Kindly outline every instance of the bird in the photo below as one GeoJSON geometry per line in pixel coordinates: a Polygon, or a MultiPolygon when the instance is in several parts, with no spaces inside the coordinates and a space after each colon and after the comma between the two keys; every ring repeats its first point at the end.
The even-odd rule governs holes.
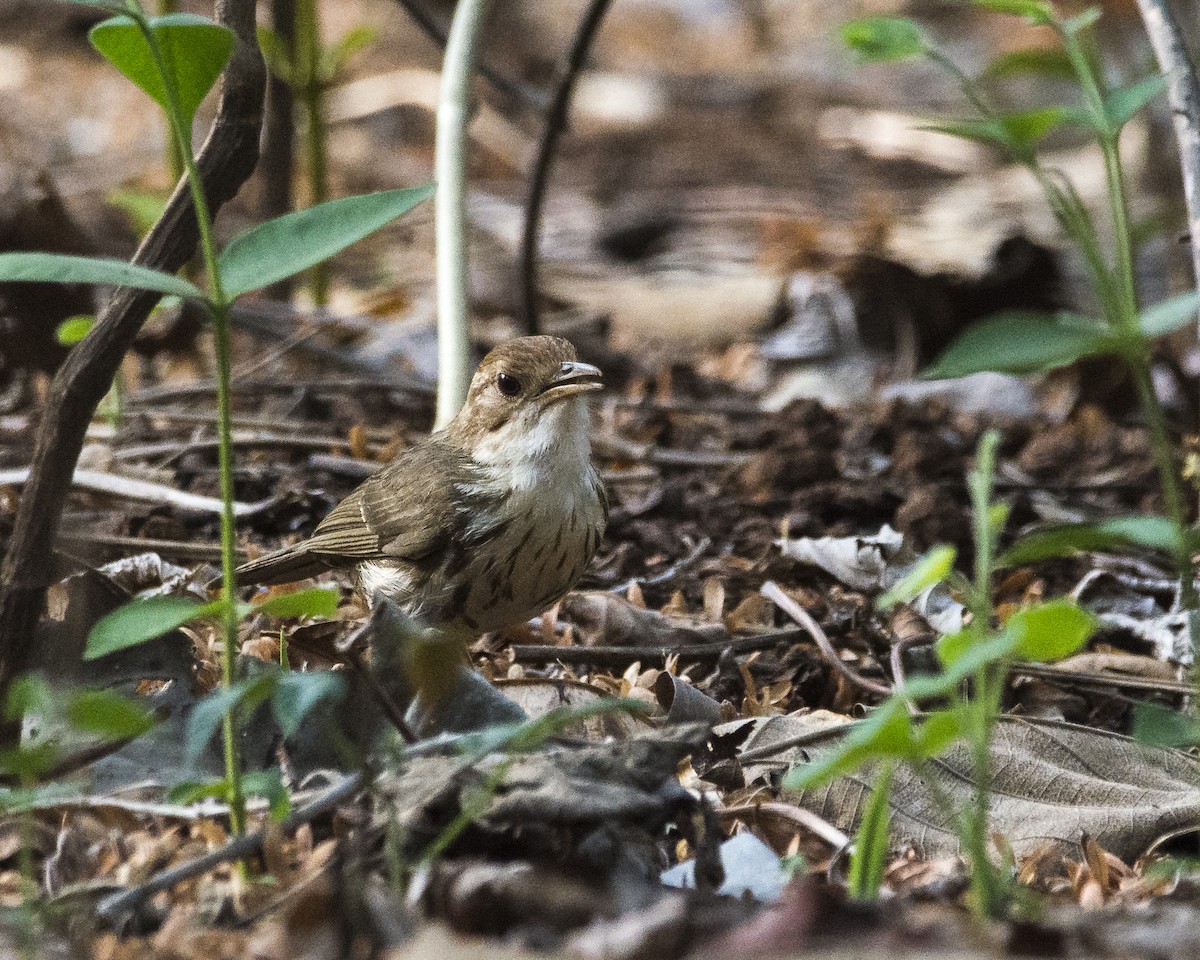
{"type": "Polygon", "coordinates": [[[547,610],[573,588],[600,545],[608,517],[608,496],[591,459],[587,394],[602,388],[601,370],[580,360],[572,343],[556,336],[515,337],[490,351],[474,373],[463,408],[445,427],[408,447],[332,509],[309,538],[242,564],[236,571],[239,585],[275,585],[310,578],[331,570],[355,568],[358,588],[370,605],[379,592],[421,626],[462,642],[523,622],[547,610]]]}

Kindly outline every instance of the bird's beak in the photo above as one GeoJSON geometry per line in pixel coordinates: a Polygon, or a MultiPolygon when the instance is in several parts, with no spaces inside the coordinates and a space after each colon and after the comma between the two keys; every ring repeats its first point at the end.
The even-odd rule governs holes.
{"type": "Polygon", "coordinates": [[[560,371],[542,392],[540,396],[551,401],[557,401],[575,395],[602,389],[602,372],[598,367],[579,361],[566,361],[562,363],[560,371]]]}

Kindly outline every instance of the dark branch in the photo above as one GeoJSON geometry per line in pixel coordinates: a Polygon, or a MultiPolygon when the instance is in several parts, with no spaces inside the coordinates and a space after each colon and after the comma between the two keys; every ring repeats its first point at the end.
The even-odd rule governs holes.
{"type": "Polygon", "coordinates": [[[534,163],[526,205],[519,269],[522,283],[523,317],[523,331],[530,335],[538,333],[540,327],[537,306],[538,277],[537,272],[538,239],[541,227],[542,213],[549,177],[560,136],[565,127],[567,114],[577,79],[611,0],[590,0],[589,5],[574,35],[545,120],[534,163]]]}

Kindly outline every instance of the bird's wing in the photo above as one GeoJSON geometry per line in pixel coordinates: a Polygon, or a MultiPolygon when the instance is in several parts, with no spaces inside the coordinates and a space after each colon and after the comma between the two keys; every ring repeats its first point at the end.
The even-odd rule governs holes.
{"type": "Polygon", "coordinates": [[[418,562],[448,543],[454,530],[456,488],[471,481],[473,469],[468,459],[452,445],[439,440],[430,440],[402,451],[391,463],[361,485],[322,520],[309,540],[300,545],[307,554],[354,563],[370,560],[400,560],[418,562]]]}

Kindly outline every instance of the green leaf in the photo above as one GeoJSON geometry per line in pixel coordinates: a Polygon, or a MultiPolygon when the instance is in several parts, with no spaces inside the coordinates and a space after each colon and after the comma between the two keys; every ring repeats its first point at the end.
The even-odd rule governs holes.
{"type": "Polygon", "coordinates": [[[288,671],[280,673],[271,701],[274,714],[285,737],[293,736],[304,718],[319,701],[327,699],[339,699],[345,695],[346,689],[342,675],[331,671],[320,671],[304,673],[288,671]]]}
{"type": "Polygon", "coordinates": [[[1176,526],[1165,517],[1149,515],[1118,517],[1098,523],[1060,525],[1033,532],[1019,539],[997,559],[997,567],[1014,567],[1037,562],[1048,558],[1069,556],[1082,551],[1102,551],[1139,546],[1161,551],[1173,556],[1179,555],[1186,546],[1176,526]]]}
{"type": "Polygon", "coordinates": [[[850,896],[858,901],[871,901],[877,899],[882,882],[887,861],[890,820],[890,792],[895,766],[894,761],[885,764],[875,779],[855,837],[854,851],[851,858],[847,882],[850,896]]]}
{"type": "Polygon", "coordinates": [[[1004,54],[991,62],[984,71],[982,77],[992,79],[1005,79],[1020,76],[1030,75],[1059,80],[1070,80],[1075,78],[1074,68],[1069,58],[1063,50],[1052,48],[1027,48],[1004,54]]]}
{"type": "Polygon", "coordinates": [[[1144,744],[1163,747],[1190,747],[1200,743],[1200,723],[1196,719],[1163,706],[1148,702],[1135,703],[1132,731],[1133,738],[1144,744]]]}
{"type": "Polygon", "coordinates": [[[248,229],[233,239],[219,257],[225,291],[231,298],[247,291],[272,284],[318,264],[379,229],[433,195],[433,185],[416,188],[386,191],[338,199],[286,215],[248,229]]]}
{"type": "Polygon", "coordinates": [[[1052,4],[1046,0],[974,0],[975,4],[993,11],[1022,17],[1036,25],[1051,25],[1055,23],[1057,16],[1052,4]]]}
{"type": "Polygon", "coordinates": [[[944,580],[952,570],[956,555],[956,550],[953,546],[943,545],[933,548],[917,561],[915,565],[896,583],[880,597],[876,604],[877,609],[886,610],[898,603],[907,603],[920,594],[926,589],[944,580]]]}
{"type": "Polygon", "coordinates": [[[228,783],[224,778],[204,781],[189,781],[178,783],[169,790],[166,797],[168,803],[184,806],[188,806],[206,799],[217,799],[225,802],[228,796],[228,783]]]}
{"type": "Polygon", "coordinates": [[[1093,6],[1085,9],[1080,13],[1065,20],[1062,25],[1063,32],[1067,34],[1076,34],[1092,26],[1100,19],[1102,12],[1098,6],[1093,6]]]}
{"type": "Polygon", "coordinates": [[[106,198],[107,202],[121,210],[127,217],[136,233],[141,236],[148,232],[161,217],[166,207],[168,197],[165,193],[120,188],[110,191],[106,198]]]}
{"type": "Polygon", "coordinates": [[[95,322],[95,317],[91,315],[82,314],[69,317],[61,322],[55,329],[55,339],[63,346],[74,346],[83,340],[90,331],[95,322]]]}
{"type": "MultiPolygon", "coordinates": [[[[185,127],[190,127],[197,109],[216,81],[232,53],[235,37],[231,30],[203,17],[188,13],[174,13],[148,19],[149,26],[161,51],[164,64],[176,90],[185,127]]],[[[159,68],[142,28],[131,17],[121,15],[94,26],[88,35],[92,45],[107,59],[165,110],[169,110],[169,98],[159,68]]]]}
{"type": "Polygon", "coordinates": [[[91,660],[150,640],[173,630],[192,619],[214,613],[215,604],[200,604],[185,598],[170,596],[159,596],[142,599],[136,599],[102,617],[89,632],[84,659],[91,660]]]}
{"type": "Polygon", "coordinates": [[[961,377],[984,371],[993,371],[1020,374],[1046,370],[1065,365],[1081,358],[1115,351],[1114,341],[1095,324],[1082,317],[1069,314],[1054,315],[1029,312],[1013,312],[994,315],[967,328],[933,365],[921,373],[924,379],[941,379],[961,377]]]}
{"type": "Polygon", "coordinates": [[[295,82],[295,76],[291,50],[288,45],[277,32],[261,24],[257,29],[257,39],[266,64],[272,74],[290,88],[295,82]]]}
{"type": "Polygon", "coordinates": [[[20,720],[27,713],[34,712],[50,715],[55,713],[57,698],[53,689],[41,674],[33,673],[17,677],[10,686],[4,708],[5,720],[14,721],[20,720]]]}
{"type": "Polygon", "coordinates": [[[188,281],[163,272],[135,265],[121,260],[46,253],[0,253],[0,282],[42,282],[66,284],[98,284],[142,289],[186,297],[204,298],[202,292],[188,281]]]}
{"type": "Polygon", "coordinates": [[[921,126],[922,128],[951,135],[959,138],[1003,147],[1015,156],[1023,158],[1031,155],[1036,144],[1060,124],[1074,117],[1074,110],[1065,107],[1054,106],[1031,110],[1015,112],[988,119],[970,119],[942,121],[921,126]]]}
{"type": "Polygon", "coordinates": [[[269,813],[272,820],[278,823],[286,819],[290,812],[291,806],[290,797],[277,770],[269,770],[255,771],[243,774],[240,781],[243,794],[247,796],[261,796],[266,798],[269,805],[269,813]]]}
{"type": "Polygon", "coordinates": [[[1113,131],[1118,131],[1140,110],[1167,88],[1168,80],[1165,75],[1156,74],[1131,85],[1113,90],[1106,95],[1104,102],[1105,113],[1113,131]]]}
{"type": "Polygon", "coordinates": [[[1064,658],[1076,652],[1094,631],[1096,623],[1095,618],[1072,601],[1065,599],[1056,599],[1016,612],[1005,625],[1005,633],[1015,638],[1015,654],[1033,662],[1050,662],[1064,658]]]}
{"type": "Polygon", "coordinates": [[[1200,310],[1200,291],[1193,290],[1160,302],[1144,311],[1139,318],[1139,325],[1143,333],[1148,337],[1156,337],[1164,335],[1195,321],[1200,310]]]}
{"type": "Polygon", "coordinates": [[[914,689],[923,696],[927,695],[916,686],[923,681],[930,683],[931,689],[939,693],[946,693],[984,667],[1012,655],[1017,645],[1018,637],[1007,632],[989,636],[969,627],[957,633],[944,636],[935,644],[935,651],[940,661],[946,669],[937,679],[940,689],[931,682],[933,678],[918,678],[910,684],[905,684],[904,690],[912,698],[914,689]]]}
{"type": "Polygon", "coordinates": [[[155,718],[140,705],[112,691],[104,690],[92,690],[76,693],[70,698],[66,714],[68,722],[78,731],[98,735],[109,739],[118,740],[134,738],[146,732],[156,724],[155,718]]]}
{"type": "Polygon", "coordinates": [[[841,38],[853,51],[859,64],[899,61],[921,55],[925,52],[926,45],[921,29],[917,23],[907,18],[882,16],[861,18],[847,22],[840,29],[841,38]]]}
{"type": "Polygon", "coordinates": [[[963,719],[961,711],[953,709],[930,712],[924,717],[923,722],[915,727],[916,741],[916,749],[921,758],[931,759],[940,755],[961,735],[963,719]]]}
{"type": "Polygon", "coordinates": [[[253,607],[253,611],[266,613],[279,618],[290,617],[331,617],[335,614],[340,593],[336,588],[318,587],[275,596],[253,607]]]}
{"type": "Polygon", "coordinates": [[[185,740],[185,749],[188,757],[194,759],[202,753],[226,715],[235,709],[252,710],[266,700],[274,690],[278,679],[278,674],[274,672],[265,672],[256,676],[244,678],[227,687],[218,688],[195,705],[188,719],[185,740]]]}
{"type": "Polygon", "coordinates": [[[322,82],[327,83],[334,80],[338,74],[356,54],[374,42],[378,32],[375,28],[365,25],[360,25],[352,28],[337,41],[322,55],[319,71],[319,78],[322,82]]]}

